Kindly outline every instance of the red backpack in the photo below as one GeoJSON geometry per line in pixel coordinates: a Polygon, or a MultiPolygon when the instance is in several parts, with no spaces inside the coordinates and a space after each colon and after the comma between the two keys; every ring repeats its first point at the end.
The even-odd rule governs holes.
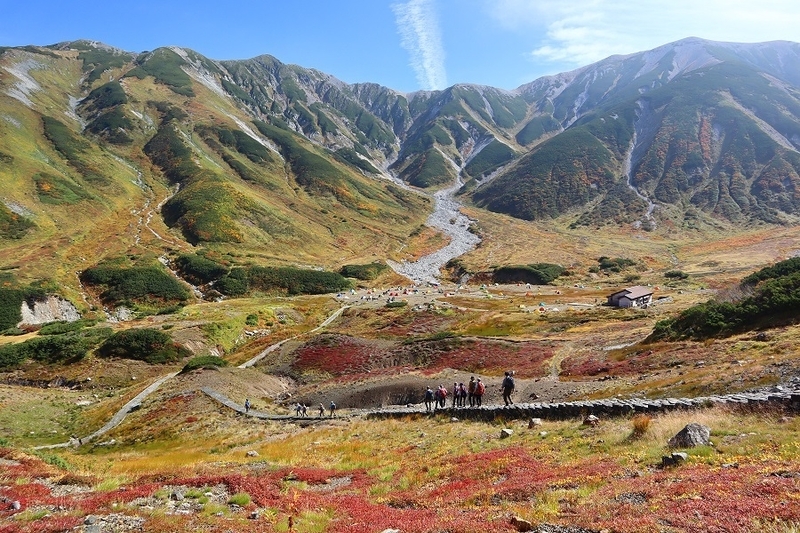
{"type": "Polygon", "coordinates": [[[485,392],[485,384],[482,382],[478,382],[477,385],[476,389],[476,393],[479,395],[483,395],[485,392]]]}

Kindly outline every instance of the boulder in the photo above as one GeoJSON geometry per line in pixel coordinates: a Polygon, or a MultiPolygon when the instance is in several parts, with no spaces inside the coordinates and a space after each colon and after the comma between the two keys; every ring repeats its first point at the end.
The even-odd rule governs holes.
{"type": "Polygon", "coordinates": [[[259,456],[258,452],[254,450],[251,450],[246,452],[246,456],[249,457],[257,457],[259,456]]]}
{"type": "Polygon", "coordinates": [[[501,430],[500,434],[500,438],[503,439],[507,438],[513,435],[513,430],[512,430],[508,428],[505,428],[501,430]]]}
{"type": "Polygon", "coordinates": [[[517,516],[513,516],[510,520],[510,524],[519,532],[528,532],[533,531],[533,527],[532,523],[517,516]]]}
{"type": "Polygon", "coordinates": [[[583,425],[586,425],[594,427],[598,425],[600,421],[598,417],[594,415],[589,415],[583,420],[583,425]]]}
{"type": "Polygon", "coordinates": [[[688,448],[705,445],[709,445],[710,441],[710,428],[698,423],[690,423],[668,441],[669,448],[688,448]]]}
{"type": "Polygon", "coordinates": [[[543,422],[541,418],[531,418],[529,422],[528,427],[530,429],[532,429],[537,426],[542,426],[543,422]]]}

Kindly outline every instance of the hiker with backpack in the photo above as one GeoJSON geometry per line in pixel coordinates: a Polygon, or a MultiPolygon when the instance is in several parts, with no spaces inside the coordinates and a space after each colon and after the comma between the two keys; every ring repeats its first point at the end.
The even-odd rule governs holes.
{"type": "Polygon", "coordinates": [[[329,407],[329,411],[331,419],[332,418],[336,416],[336,411],[337,407],[335,403],[332,401],[331,400],[329,407]]]}
{"type": "Polygon", "coordinates": [[[457,405],[460,407],[465,407],[466,405],[467,390],[463,382],[460,382],[458,386],[458,400],[457,405]]]}
{"type": "Polygon", "coordinates": [[[432,403],[434,399],[434,393],[432,389],[428,386],[426,389],[424,399],[426,410],[429,413],[432,409],[432,403]]]}
{"type": "Polygon", "coordinates": [[[467,386],[467,394],[470,408],[475,406],[475,393],[477,384],[474,376],[471,376],[467,386]]]}
{"type": "Polygon", "coordinates": [[[446,399],[448,392],[446,387],[442,384],[440,384],[438,390],[438,407],[442,409],[446,408],[446,399]]]}
{"type": "Polygon", "coordinates": [[[475,399],[475,403],[477,407],[481,407],[482,403],[482,398],[485,393],[485,385],[479,377],[476,384],[475,399]]]}
{"type": "Polygon", "coordinates": [[[506,371],[505,376],[503,380],[501,385],[501,389],[505,406],[513,405],[513,401],[511,399],[511,395],[515,388],[514,378],[513,377],[512,372],[506,371]]]}

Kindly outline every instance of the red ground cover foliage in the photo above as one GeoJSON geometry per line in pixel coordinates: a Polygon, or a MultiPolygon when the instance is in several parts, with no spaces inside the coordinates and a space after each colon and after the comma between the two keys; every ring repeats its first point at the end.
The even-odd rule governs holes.
{"type": "MultiPolygon", "coordinates": [[[[754,520],[780,520],[790,523],[800,521],[800,474],[792,464],[766,458],[730,469],[698,462],[664,470],[643,464],[636,473],[623,468],[611,457],[601,457],[560,464],[517,444],[488,451],[451,456],[432,456],[431,467],[437,467],[437,476],[419,485],[381,497],[369,494],[377,481],[363,470],[342,471],[323,468],[248,466],[241,472],[188,476],[150,475],[117,490],[104,492],[79,492],[55,497],[50,488],[62,473],[32,457],[9,458],[20,477],[0,479],[0,533],[45,533],[71,530],[82,522],[81,516],[117,513],[140,514],[140,507],[128,504],[141,497],[148,497],[171,484],[198,488],[225,485],[230,493],[249,493],[252,504],[223,518],[198,513],[185,515],[144,512],[145,531],[267,531],[275,524],[265,519],[247,520],[249,511],[266,508],[278,513],[272,521],[302,520],[305,512],[324,512],[333,517],[325,533],[364,533],[399,528],[405,533],[437,531],[513,531],[503,504],[536,502],[549,493],[558,492],[558,515],[548,522],[623,533],[661,531],[697,533],[752,531],[754,520]],[[9,503],[18,500],[23,510],[46,510],[49,515],[37,520],[16,520],[17,511],[9,503]],[[49,478],[25,477],[24,473],[40,473],[49,469],[49,478]]],[[[412,448],[403,452],[397,478],[420,473],[420,452],[412,448]]]]}
{"type": "Polygon", "coordinates": [[[434,352],[425,370],[432,373],[451,368],[483,374],[498,375],[507,370],[513,369],[518,377],[523,378],[543,377],[547,372],[547,362],[553,355],[553,348],[545,344],[534,342],[511,342],[480,339],[459,339],[460,342],[454,344],[447,349],[434,352]]]}
{"type": "Polygon", "coordinates": [[[295,351],[294,368],[302,372],[312,370],[323,372],[335,377],[349,377],[386,372],[391,373],[400,370],[420,369],[432,375],[446,369],[453,369],[491,375],[498,375],[509,369],[513,369],[519,377],[527,378],[546,376],[548,360],[553,356],[553,348],[549,344],[533,342],[516,342],[454,337],[431,340],[419,340],[393,346],[342,335],[320,335],[295,351]]]}

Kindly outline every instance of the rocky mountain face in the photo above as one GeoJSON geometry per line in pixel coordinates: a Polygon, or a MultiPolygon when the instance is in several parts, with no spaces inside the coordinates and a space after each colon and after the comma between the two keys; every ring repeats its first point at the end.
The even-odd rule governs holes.
{"type": "Polygon", "coordinates": [[[473,85],[457,85],[442,91],[403,94],[372,83],[349,85],[319,71],[285,64],[268,55],[242,61],[215,61],[174,46],[134,55],[95,42],[79,41],[46,47],[0,48],[0,176],[5,184],[0,209],[0,240],[29,244],[33,234],[73,242],[100,228],[126,242],[123,251],[151,234],[166,239],[149,221],[154,214],[190,245],[216,243],[271,250],[264,259],[342,262],[402,241],[424,220],[428,201],[391,182],[390,177],[420,188],[439,188],[460,177],[462,201],[529,221],[568,215],[575,225],[634,224],[653,229],[665,222],[691,228],[718,220],[734,223],[795,221],[800,207],[800,45],[784,42],[756,44],[717,43],[690,38],[642,53],[613,57],[568,73],[545,77],[511,91],[473,85]]]}

